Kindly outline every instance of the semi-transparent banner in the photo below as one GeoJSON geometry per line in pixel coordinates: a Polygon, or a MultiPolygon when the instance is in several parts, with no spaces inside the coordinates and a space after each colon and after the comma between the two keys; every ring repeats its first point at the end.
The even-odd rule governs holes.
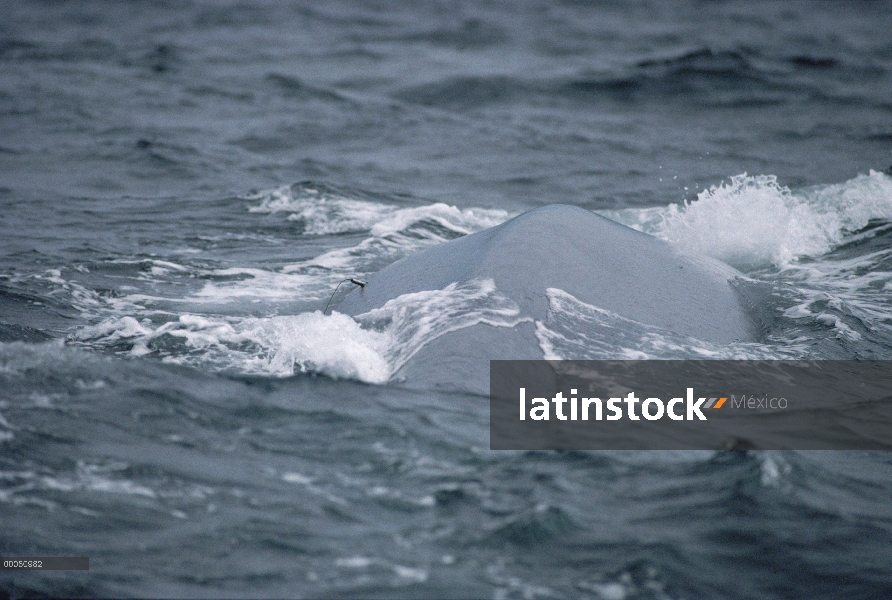
{"type": "Polygon", "coordinates": [[[729,361],[719,360],[541,361],[490,361],[490,448],[510,450],[556,449],[837,449],[892,449],[892,361],[729,361]]]}

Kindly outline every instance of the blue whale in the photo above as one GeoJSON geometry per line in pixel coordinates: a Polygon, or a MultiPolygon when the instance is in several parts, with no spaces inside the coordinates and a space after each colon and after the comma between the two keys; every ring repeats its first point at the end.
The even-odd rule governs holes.
{"type": "Polygon", "coordinates": [[[348,294],[336,310],[354,316],[369,312],[402,295],[430,290],[441,290],[451,284],[491,278],[499,294],[513,301],[525,321],[513,327],[494,327],[483,323],[448,332],[424,345],[394,376],[412,386],[453,388],[487,394],[489,387],[489,359],[542,359],[543,353],[535,333],[535,321],[545,321],[548,308],[547,288],[559,288],[582,301],[631,320],[717,344],[755,340],[757,330],[734,283],[742,275],[730,266],[706,257],[689,255],[672,245],[581,208],[567,205],[551,205],[534,209],[497,226],[403,258],[370,277],[367,285],[348,294]]]}

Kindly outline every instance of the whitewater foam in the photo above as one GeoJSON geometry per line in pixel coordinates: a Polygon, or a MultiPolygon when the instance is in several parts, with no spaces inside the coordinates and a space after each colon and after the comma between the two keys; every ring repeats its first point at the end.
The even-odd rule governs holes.
{"type": "Polygon", "coordinates": [[[584,302],[563,290],[550,288],[545,291],[549,302],[545,321],[536,321],[536,335],[546,360],[642,360],[665,359],[723,359],[727,360],[791,358],[802,352],[802,348],[790,343],[776,348],[765,344],[740,342],[727,345],[715,344],[635,321],[584,302]]]}
{"type": "Polygon", "coordinates": [[[743,269],[769,265],[785,265],[802,258],[820,256],[850,240],[852,233],[862,229],[873,219],[892,220],[892,177],[872,170],[866,175],[860,175],[843,183],[817,186],[795,191],[779,184],[774,175],[750,176],[744,173],[699,193],[695,201],[654,208],[602,212],[605,216],[670,242],[691,253],[707,255],[743,269]]]}
{"type": "Polygon", "coordinates": [[[308,260],[285,265],[276,271],[243,268],[214,270],[208,276],[237,279],[208,282],[194,297],[196,301],[222,303],[248,299],[267,301],[301,299],[317,301],[326,297],[336,283],[346,277],[367,275],[398,259],[428,247],[500,224],[511,216],[506,211],[476,208],[462,209],[441,203],[405,208],[371,201],[352,199],[304,186],[286,186],[246,196],[246,200],[260,200],[260,204],[248,208],[249,212],[274,214],[284,212],[289,220],[299,220],[305,223],[305,235],[324,235],[350,233],[369,233],[367,237],[354,246],[332,250],[308,260]]]}
{"type": "Polygon", "coordinates": [[[519,317],[520,310],[514,302],[498,293],[492,279],[478,279],[466,282],[450,284],[441,290],[425,291],[402,295],[387,302],[381,307],[356,316],[357,321],[371,328],[382,328],[390,334],[386,355],[395,372],[400,368],[426,344],[447,333],[479,324],[485,324],[496,327],[513,327],[530,319],[519,317]]]}
{"type": "Polygon", "coordinates": [[[326,315],[318,311],[290,316],[227,318],[186,314],[154,328],[149,320],[139,322],[131,316],[111,317],[94,326],[84,328],[72,335],[71,342],[94,347],[119,349],[126,341],[124,352],[134,357],[155,353],[165,361],[249,374],[289,376],[302,372],[319,372],[335,378],[355,379],[370,383],[385,383],[427,343],[446,333],[481,323],[510,328],[521,322],[518,308],[509,300],[499,295],[492,280],[475,280],[462,284],[452,284],[443,289],[404,295],[390,301],[382,307],[353,318],[337,312],[326,315]]]}
{"type": "Polygon", "coordinates": [[[302,185],[280,187],[243,196],[245,200],[261,202],[248,208],[249,212],[273,214],[281,212],[287,213],[287,220],[304,222],[304,235],[322,235],[369,231],[375,237],[381,237],[406,230],[416,224],[425,221],[437,223],[445,230],[450,230],[460,235],[468,234],[497,224],[509,218],[507,211],[480,208],[462,209],[442,203],[404,208],[391,204],[350,198],[315,187],[302,185]]]}
{"type": "Polygon", "coordinates": [[[291,221],[300,221],[304,223],[304,235],[323,235],[367,231],[383,219],[397,210],[397,206],[348,198],[316,187],[315,186],[283,186],[270,190],[261,191],[243,196],[245,200],[261,202],[248,208],[249,212],[273,214],[281,212],[287,213],[287,219],[291,221]]]}
{"type": "MultiPolygon", "coordinates": [[[[338,282],[347,277],[365,276],[398,259],[422,249],[501,223],[511,216],[507,211],[476,208],[461,209],[440,203],[406,208],[374,201],[353,199],[303,185],[278,188],[244,196],[245,201],[258,202],[247,207],[248,213],[285,214],[287,219],[305,221],[304,235],[366,234],[355,245],[328,251],[309,259],[272,268],[257,266],[230,266],[216,268],[205,261],[174,261],[154,258],[114,259],[93,268],[53,269],[37,274],[11,277],[10,281],[27,287],[35,283],[49,288],[46,295],[66,300],[95,325],[112,316],[150,317],[157,320],[192,312],[236,316],[302,312],[323,305],[338,282]],[[114,286],[113,291],[98,292],[82,281],[92,271],[96,277],[109,276],[115,278],[104,285],[114,286]],[[99,274],[110,266],[110,275],[99,274]]],[[[124,327],[118,333],[128,338],[124,327]]]]}

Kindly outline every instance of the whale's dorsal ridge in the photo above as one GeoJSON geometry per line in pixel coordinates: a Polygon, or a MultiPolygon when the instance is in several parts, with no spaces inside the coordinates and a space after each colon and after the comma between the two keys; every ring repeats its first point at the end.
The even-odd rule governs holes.
{"type": "MultiPolygon", "coordinates": [[[[541,321],[547,318],[549,288],[558,288],[586,303],[635,321],[718,344],[754,339],[755,328],[741,306],[740,298],[730,282],[738,274],[733,268],[705,257],[690,256],[665,242],[578,207],[566,205],[548,205],[529,211],[497,226],[446,243],[399,260],[369,278],[367,286],[348,295],[337,310],[355,316],[384,305],[389,300],[408,293],[442,289],[451,284],[478,279],[492,279],[499,294],[515,302],[522,316],[541,321]]],[[[507,342],[494,353],[480,348],[449,348],[449,342],[472,344],[476,336],[452,332],[430,345],[451,356],[462,354],[478,355],[488,368],[488,358],[528,358],[540,351],[534,335],[522,333],[528,327],[521,327],[512,334],[499,333],[507,342]],[[535,349],[515,347],[524,343],[532,345],[535,349]]]]}

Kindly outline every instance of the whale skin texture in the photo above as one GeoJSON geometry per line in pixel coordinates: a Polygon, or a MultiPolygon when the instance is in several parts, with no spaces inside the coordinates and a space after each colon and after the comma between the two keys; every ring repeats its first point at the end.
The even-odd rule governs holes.
{"type": "Polygon", "coordinates": [[[544,355],[535,333],[535,321],[545,321],[548,308],[547,289],[558,288],[586,303],[635,321],[716,344],[755,340],[757,329],[735,284],[743,278],[734,268],[711,258],[686,254],[683,249],[581,208],[568,205],[547,205],[527,212],[490,229],[471,234],[398,260],[367,279],[367,285],[348,294],[336,310],[351,316],[361,315],[405,294],[442,289],[451,284],[491,278],[499,294],[513,301],[526,321],[512,327],[498,327],[482,323],[449,332],[427,343],[393,377],[413,387],[451,388],[485,394],[489,391],[489,359],[542,359],[544,355]]]}

